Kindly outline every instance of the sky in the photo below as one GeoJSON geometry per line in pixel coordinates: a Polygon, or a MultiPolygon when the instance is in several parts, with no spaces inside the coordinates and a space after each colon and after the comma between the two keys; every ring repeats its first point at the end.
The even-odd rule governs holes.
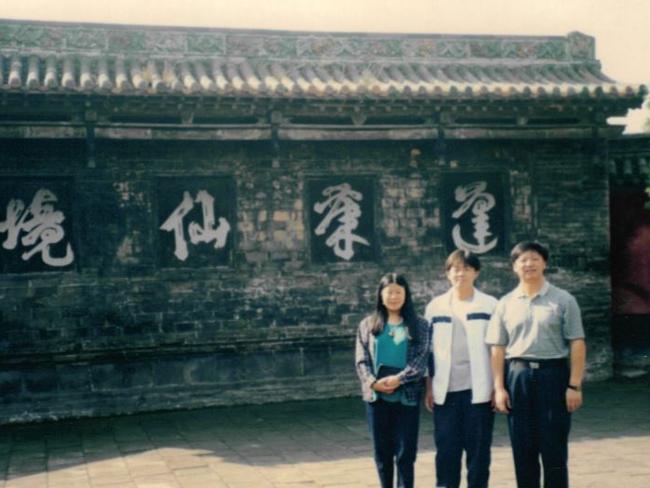
{"type": "MultiPolygon", "coordinates": [[[[0,0],[0,19],[11,19],[200,27],[348,32],[433,33],[512,35],[565,35],[574,30],[596,37],[596,56],[601,62],[605,73],[620,82],[650,85],[650,1],[646,0],[107,0],[0,0]]],[[[650,116],[648,108],[631,112],[625,120],[615,122],[628,124],[626,133],[640,132],[644,120],[650,116]]]]}

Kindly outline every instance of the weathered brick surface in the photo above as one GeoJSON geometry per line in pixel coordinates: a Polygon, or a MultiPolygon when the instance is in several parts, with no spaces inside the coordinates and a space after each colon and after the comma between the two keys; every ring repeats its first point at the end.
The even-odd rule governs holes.
{"type": "MultiPolygon", "coordinates": [[[[57,141],[1,142],[0,174],[4,177],[68,176],[74,179],[74,222],[78,266],[75,271],[0,275],[0,387],[3,419],[12,421],[51,417],[120,413],[152,409],[284,400],[356,394],[358,389],[353,369],[353,340],[358,321],[373,308],[377,279],[388,270],[404,271],[411,281],[417,307],[421,310],[432,295],[447,289],[441,269],[446,254],[440,210],[440,178],[444,171],[489,170],[503,175],[507,191],[507,248],[522,238],[536,238],[549,244],[553,253],[549,279],[574,293],[582,306],[589,340],[589,376],[595,379],[610,376],[607,177],[604,163],[595,162],[589,144],[460,141],[449,144],[446,165],[440,165],[431,148],[421,143],[286,143],[281,146],[278,165],[273,164],[269,144],[253,143],[97,142],[96,168],[85,168],[83,144],[57,141]],[[163,176],[230,176],[236,183],[236,220],[233,253],[228,266],[164,269],[157,264],[156,178],[163,176]],[[310,261],[308,210],[305,183],[309,178],[343,174],[366,176],[376,181],[375,224],[379,250],[376,262],[317,264],[310,261]],[[410,164],[413,147],[421,151],[416,167],[410,164]]],[[[497,296],[516,284],[506,254],[485,258],[480,287],[497,296]]]]}

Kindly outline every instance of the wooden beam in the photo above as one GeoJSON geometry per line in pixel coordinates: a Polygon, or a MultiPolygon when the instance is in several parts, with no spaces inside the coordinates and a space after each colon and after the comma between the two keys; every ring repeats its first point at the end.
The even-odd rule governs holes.
{"type": "Polygon", "coordinates": [[[144,128],[125,128],[103,127],[96,129],[96,137],[104,139],[135,139],[158,140],[221,140],[225,141],[246,140],[267,140],[271,139],[271,128],[242,128],[204,129],[196,128],[190,129],[144,128]]]}
{"type": "Polygon", "coordinates": [[[6,126],[0,126],[0,138],[33,139],[86,139],[86,129],[82,126],[16,126],[8,125],[6,126]]]}
{"type": "MultiPolygon", "coordinates": [[[[273,130],[272,125],[244,126],[180,126],[111,124],[107,125],[99,123],[94,130],[94,139],[163,140],[211,140],[236,141],[273,140],[273,130]]],[[[366,140],[437,140],[440,136],[437,127],[423,126],[302,126],[278,125],[277,130],[277,140],[312,141],[338,140],[343,141],[366,140]]],[[[477,139],[588,139],[593,138],[593,127],[515,127],[455,127],[444,128],[444,137],[448,140],[477,139]]],[[[86,139],[88,135],[85,125],[55,124],[25,124],[18,125],[7,123],[0,125],[0,138],[37,139],[86,139]]],[[[620,136],[624,126],[598,126],[599,136],[610,139],[620,136]]]]}
{"type": "Polygon", "coordinates": [[[280,139],[285,140],[310,140],[314,141],[337,140],[412,140],[433,139],[437,137],[437,130],[433,128],[386,128],[378,129],[353,127],[331,128],[289,128],[285,127],[279,129],[278,134],[280,139]]]}
{"type": "MultiPolygon", "coordinates": [[[[592,127],[577,128],[573,127],[551,128],[527,128],[523,127],[503,128],[455,128],[445,128],[445,135],[447,139],[592,139],[592,127]]],[[[611,138],[616,138],[621,134],[624,128],[623,126],[607,126],[599,128],[599,134],[604,137],[611,138]]]]}

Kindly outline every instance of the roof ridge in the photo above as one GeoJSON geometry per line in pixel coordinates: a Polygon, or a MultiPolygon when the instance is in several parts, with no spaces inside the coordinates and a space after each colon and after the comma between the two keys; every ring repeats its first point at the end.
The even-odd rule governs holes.
{"type": "Polygon", "coordinates": [[[558,62],[570,60],[583,61],[595,59],[595,41],[593,37],[577,32],[572,32],[565,36],[525,36],[513,35],[364,33],[255,30],[175,27],[131,26],[115,24],[62,23],[46,22],[0,20],[0,49],[37,50],[43,52],[79,52],[165,54],[196,55],[203,54],[221,54],[246,57],[265,56],[293,59],[297,58],[314,59],[333,57],[345,59],[366,58],[389,60],[402,58],[425,59],[438,57],[457,60],[470,58],[519,60],[526,59],[552,60],[558,62]]]}
{"type": "Polygon", "coordinates": [[[366,34],[281,32],[175,28],[143,29],[125,26],[0,21],[0,91],[21,91],[31,93],[82,93],[157,94],[166,93],[253,97],[340,99],[355,97],[401,98],[516,97],[621,97],[635,100],[647,92],[644,86],[619,84],[605,76],[595,55],[595,39],[579,32],[571,32],[565,37],[366,34]]]}

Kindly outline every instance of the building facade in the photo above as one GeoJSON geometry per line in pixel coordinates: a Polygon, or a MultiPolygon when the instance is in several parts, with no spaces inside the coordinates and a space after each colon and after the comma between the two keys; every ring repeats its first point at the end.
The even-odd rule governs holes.
{"type": "Polygon", "coordinates": [[[635,377],[646,375],[650,370],[650,168],[650,134],[639,134],[612,141],[610,149],[610,209],[611,231],[611,267],[613,298],[612,340],[614,355],[614,374],[626,377],[635,377]]]}
{"type": "Polygon", "coordinates": [[[607,118],[641,105],[646,88],[617,83],[601,73],[593,38],[574,32],[565,37],[523,37],[333,34],[2,22],[0,26],[0,186],[0,386],[3,418],[12,421],[349,395],[358,393],[352,353],[357,324],[374,306],[377,281],[383,273],[396,270],[408,276],[419,308],[447,286],[441,269],[447,253],[458,246],[473,250],[485,261],[479,287],[498,296],[516,284],[508,259],[509,248],[520,239],[538,239],[551,247],[549,280],[575,293],[582,307],[589,344],[588,376],[594,380],[612,375],[608,151],[623,128],[607,125],[607,118]]]}

